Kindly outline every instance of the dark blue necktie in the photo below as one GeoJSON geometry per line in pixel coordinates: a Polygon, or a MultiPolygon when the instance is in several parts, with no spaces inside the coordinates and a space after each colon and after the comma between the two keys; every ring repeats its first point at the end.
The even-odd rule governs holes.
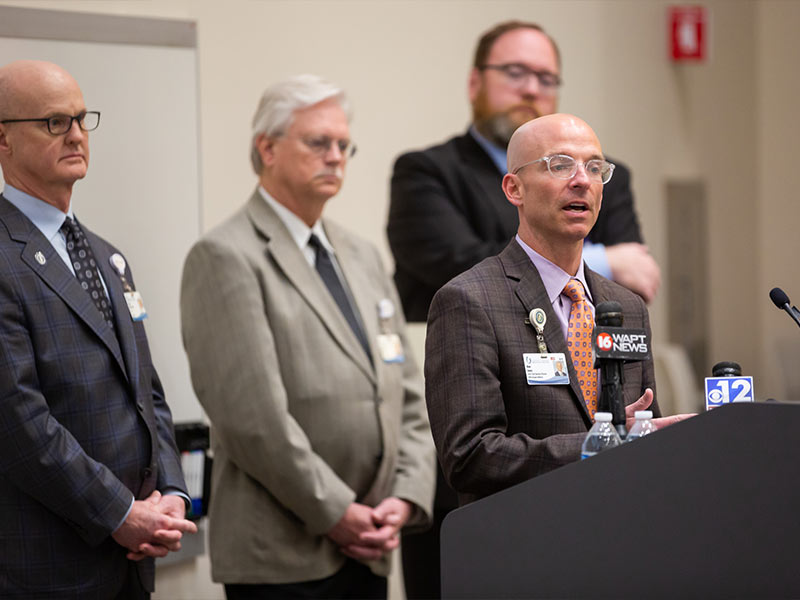
{"type": "Polygon", "coordinates": [[[331,259],[330,255],[316,235],[312,234],[309,240],[309,244],[316,252],[315,267],[329,291],[333,297],[356,337],[362,346],[367,356],[371,361],[371,354],[366,336],[358,321],[344,288],[331,259]]]}
{"type": "Polygon", "coordinates": [[[83,288],[89,294],[97,308],[103,316],[111,329],[114,330],[114,323],[111,305],[100,278],[96,261],[93,252],[83,231],[77,222],[68,216],[60,228],[65,235],[67,249],[77,280],[83,288]]]}

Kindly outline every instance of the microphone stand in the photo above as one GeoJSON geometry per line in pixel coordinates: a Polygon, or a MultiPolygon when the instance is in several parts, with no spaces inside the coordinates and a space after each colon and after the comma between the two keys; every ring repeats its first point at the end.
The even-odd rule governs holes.
{"type": "Polygon", "coordinates": [[[795,322],[800,327],[800,312],[795,306],[791,306],[787,303],[782,307],[790,316],[795,322]]]}
{"type": "Polygon", "coordinates": [[[623,399],[623,388],[622,361],[614,359],[598,359],[601,379],[601,392],[597,410],[612,413],[612,422],[621,439],[625,439],[627,435],[625,407],[623,399]]]}
{"type": "MultiPolygon", "coordinates": [[[[627,437],[625,406],[623,392],[623,361],[618,359],[604,358],[597,357],[596,362],[600,369],[601,387],[601,393],[598,402],[598,410],[612,413],[612,422],[622,441],[627,437]]],[[[601,302],[596,308],[596,322],[598,326],[613,327],[621,327],[623,323],[623,317],[621,307],[618,302],[601,302]]]]}

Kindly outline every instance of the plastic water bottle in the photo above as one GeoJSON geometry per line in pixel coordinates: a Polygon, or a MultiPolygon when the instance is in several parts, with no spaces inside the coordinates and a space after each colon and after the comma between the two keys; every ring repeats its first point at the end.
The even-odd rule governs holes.
{"type": "Polygon", "coordinates": [[[648,410],[643,411],[635,411],[635,422],[627,436],[625,442],[630,442],[656,431],[656,427],[652,421],[652,411],[648,410]]]}
{"type": "Polygon", "coordinates": [[[581,449],[581,459],[586,459],[604,450],[618,446],[622,443],[612,423],[612,414],[607,412],[597,412],[595,415],[595,423],[587,434],[581,449]]]}

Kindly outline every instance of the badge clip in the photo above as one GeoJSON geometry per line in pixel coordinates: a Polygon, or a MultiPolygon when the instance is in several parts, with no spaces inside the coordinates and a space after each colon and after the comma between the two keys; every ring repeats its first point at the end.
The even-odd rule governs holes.
{"type": "Polygon", "coordinates": [[[548,353],[547,347],[543,336],[544,328],[547,319],[545,311],[540,308],[535,308],[530,311],[526,324],[531,324],[536,331],[537,340],[539,351],[542,355],[548,353]]]}
{"type": "Polygon", "coordinates": [[[140,293],[134,289],[127,280],[125,276],[126,262],[123,256],[118,253],[114,253],[109,258],[109,262],[119,275],[121,283],[123,287],[124,295],[129,312],[133,321],[142,321],[148,316],[140,293]]]}
{"type": "Polygon", "coordinates": [[[397,333],[392,331],[391,323],[395,313],[395,308],[393,302],[388,298],[383,298],[378,303],[377,308],[380,332],[377,339],[380,355],[382,360],[387,363],[401,363],[405,361],[405,355],[401,339],[397,333]]]}

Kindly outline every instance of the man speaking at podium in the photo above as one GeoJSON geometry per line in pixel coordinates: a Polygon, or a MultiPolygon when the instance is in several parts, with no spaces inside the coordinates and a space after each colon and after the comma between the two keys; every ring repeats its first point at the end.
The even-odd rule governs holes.
{"type": "MultiPolygon", "coordinates": [[[[502,181],[506,199],[518,209],[519,223],[517,237],[497,256],[488,258],[445,285],[434,298],[429,315],[425,367],[426,395],[432,431],[445,476],[463,504],[496,492],[578,459],[582,442],[593,421],[599,394],[598,377],[592,363],[591,337],[595,304],[613,299],[621,304],[626,326],[650,331],[648,312],[641,297],[586,268],[581,257],[583,241],[595,223],[601,207],[603,188],[613,174],[614,166],[604,159],[598,138],[587,124],[573,115],[557,114],[538,118],[521,126],[512,136],[508,150],[508,172],[502,181]],[[568,378],[555,376],[555,363],[561,359],[567,366],[568,378]],[[542,328],[544,349],[537,341],[537,325],[542,328]],[[557,385],[543,380],[565,381],[557,385]]],[[[655,386],[653,360],[625,364],[623,393],[629,422],[636,411],[651,407],[657,417],[661,414],[654,398],[655,386]]],[[[654,419],[659,427],[683,418],[679,416],[654,419]]]]}

